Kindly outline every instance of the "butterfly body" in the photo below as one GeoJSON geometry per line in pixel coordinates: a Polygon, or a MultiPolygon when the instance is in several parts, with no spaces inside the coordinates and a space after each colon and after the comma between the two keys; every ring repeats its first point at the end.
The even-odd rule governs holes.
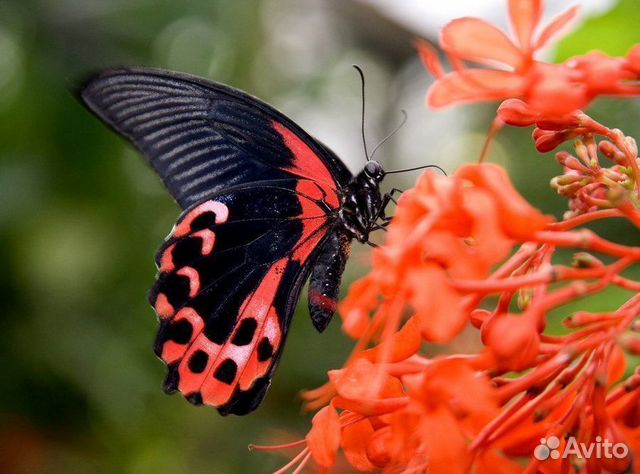
{"type": "Polygon", "coordinates": [[[320,332],[326,328],[336,309],[340,281],[349,253],[352,239],[367,243],[370,233],[380,227],[387,201],[378,188],[385,174],[380,164],[371,161],[354,177],[336,155],[279,112],[255,98],[226,86],[186,75],[151,69],[111,69],[95,76],[81,89],[81,98],[95,114],[136,146],[150,163],[184,211],[157,254],[158,276],[148,298],[160,321],[154,352],[169,366],[164,390],[181,392],[191,403],[213,405],[223,414],[245,414],[255,409],[264,397],[276,367],[302,287],[309,277],[309,310],[313,324],[320,332]]]}

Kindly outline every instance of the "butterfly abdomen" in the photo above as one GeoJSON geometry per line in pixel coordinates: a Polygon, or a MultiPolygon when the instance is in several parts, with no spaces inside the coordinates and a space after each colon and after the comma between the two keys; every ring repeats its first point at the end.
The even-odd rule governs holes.
{"type": "Polygon", "coordinates": [[[308,303],[311,319],[315,328],[320,332],[325,330],[332,318],[337,308],[341,279],[350,251],[351,238],[344,230],[336,229],[327,239],[319,255],[311,275],[308,293],[308,303]]]}

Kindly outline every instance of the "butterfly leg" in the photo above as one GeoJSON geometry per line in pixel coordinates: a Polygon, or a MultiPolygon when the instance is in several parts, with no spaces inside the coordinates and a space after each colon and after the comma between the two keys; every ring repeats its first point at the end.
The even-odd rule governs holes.
{"type": "Polygon", "coordinates": [[[398,188],[393,188],[390,192],[386,193],[383,197],[381,205],[379,209],[376,217],[373,221],[377,223],[377,221],[382,220],[383,224],[376,224],[375,228],[370,229],[373,230],[378,230],[380,225],[386,228],[387,223],[392,219],[392,216],[386,216],[385,211],[388,206],[392,201],[396,206],[398,201],[394,198],[394,194],[399,193],[403,193],[404,191],[398,188]]]}
{"type": "Polygon", "coordinates": [[[376,224],[376,225],[372,227],[371,231],[374,231],[381,230],[386,232],[388,230],[387,228],[390,221],[386,221],[381,224],[376,224]]]}

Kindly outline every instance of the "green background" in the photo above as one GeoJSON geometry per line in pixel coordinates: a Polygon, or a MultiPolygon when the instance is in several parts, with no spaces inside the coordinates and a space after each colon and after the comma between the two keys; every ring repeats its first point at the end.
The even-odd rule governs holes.
{"type": "MultiPolygon", "coordinates": [[[[301,414],[297,392],[324,383],[327,369],[339,367],[351,347],[336,321],[321,337],[312,330],[303,296],[282,363],[264,405],[250,417],[220,417],[214,409],[193,407],[178,396],[168,397],[160,389],[165,369],[151,351],[157,321],[145,298],[154,276],[153,256],[179,211],[142,159],[80,106],[70,92],[89,71],[112,65],[141,64],[178,69],[232,84],[270,101],[298,120],[313,111],[343,110],[350,120],[348,151],[359,145],[359,86],[349,64],[359,62],[367,71],[373,134],[379,137],[397,122],[399,107],[417,111],[406,129],[384,148],[385,161],[416,165],[434,161],[452,171],[456,162],[474,160],[496,105],[478,105],[443,113],[460,126],[450,148],[415,139],[437,119],[423,107],[422,96],[429,81],[409,45],[413,34],[358,2],[266,1],[160,1],[0,0],[0,335],[0,471],[95,472],[271,472],[286,460],[278,455],[247,452],[247,444],[292,440],[306,432],[310,417],[301,414]],[[419,90],[419,95],[394,95],[400,84],[419,90]]],[[[549,179],[560,171],[551,156],[539,156],[533,150],[529,130],[505,130],[494,149],[495,160],[509,167],[520,190],[541,209],[561,216],[565,203],[548,188],[549,179]]],[[[591,19],[558,46],[557,53],[561,59],[595,48],[622,55],[639,38],[637,0],[625,0],[602,17],[591,19]]],[[[601,100],[591,109],[596,118],[633,136],[640,132],[640,108],[637,101],[601,100]]],[[[366,250],[358,248],[350,262],[347,281],[366,271],[366,250]]],[[[602,229],[610,238],[637,243],[636,232],[622,226],[602,229]]],[[[591,307],[611,307],[625,295],[610,293],[591,299],[591,307]]],[[[360,155],[347,158],[355,171],[360,155]]],[[[300,123],[307,126],[317,123],[313,115],[300,123]]],[[[333,146],[332,136],[325,131],[324,141],[333,146]]]]}

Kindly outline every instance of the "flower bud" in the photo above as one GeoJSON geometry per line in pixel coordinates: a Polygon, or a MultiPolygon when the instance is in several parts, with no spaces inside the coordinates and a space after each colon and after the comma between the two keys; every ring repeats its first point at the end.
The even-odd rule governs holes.
{"type": "Polygon", "coordinates": [[[565,132],[546,131],[536,128],[533,137],[535,141],[535,145],[537,150],[542,153],[550,152],[556,148],[564,142],[567,138],[565,132]],[[536,138],[536,131],[540,130],[541,133],[538,133],[536,138]]]}
{"type": "Polygon", "coordinates": [[[589,171],[577,158],[570,154],[564,151],[559,151],[561,152],[556,153],[556,161],[560,164],[569,169],[577,171],[584,173],[589,171]]]}
{"type": "Polygon", "coordinates": [[[612,143],[606,140],[604,140],[599,142],[598,147],[599,151],[604,155],[610,160],[619,165],[626,165],[626,159],[624,153],[620,150],[612,143]]]}
{"type": "Polygon", "coordinates": [[[632,154],[637,158],[638,153],[638,149],[636,141],[633,137],[628,136],[624,138],[624,142],[627,147],[632,154]]]}
{"type": "Polygon", "coordinates": [[[484,344],[491,349],[502,369],[520,371],[529,367],[539,353],[540,339],[536,325],[527,315],[519,316],[503,313],[498,314],[486,321],[481,330],[481,336],[484,344]]]}
{"type": "Polygon", "coordinates": [[[517,99],[507,99],[501,103],[497,111],[497,115],[507,124],[518,127],[525,127],[533,125],[540,118],[540,114],[529,107],[524,101],[517,99]]]}
{"type": "Polygon", "coordinates": [[[575,128],[581,125],[584,114],[579,110],[577,110],[570,114],[555,118],[546,118],[543,120],[536,121],[536,126],[542,130],[555,131],[560,131],[575,128]]]}
{"type": "Polygon", "coordinates": [[[640,356],[640,340],[638,337],[630,336],[622,336],[617,340],[623,348],[628,352],[636,356],[640,356]]]}
{"type": "Polygon", "coordinates": [[[584,163],[589,163],[590,160],[588,151],[587,147],[584,142],[580,139],[576,139],[574,142],[574,146],[576,153],[577,157],[584,163]]]}

